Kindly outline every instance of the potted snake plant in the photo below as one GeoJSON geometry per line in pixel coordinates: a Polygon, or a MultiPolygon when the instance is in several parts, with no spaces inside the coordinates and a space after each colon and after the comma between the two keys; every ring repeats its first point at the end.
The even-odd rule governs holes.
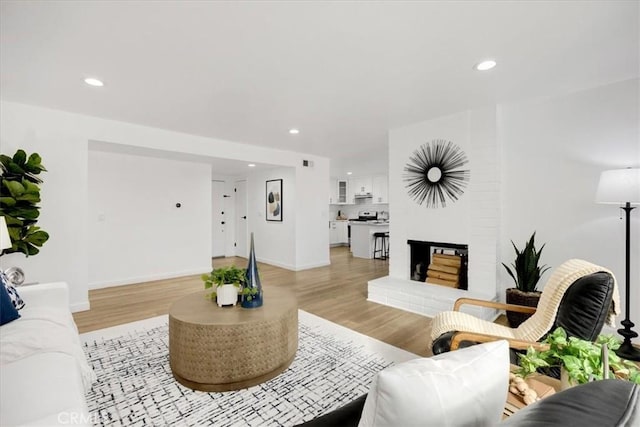
{"type": "MultiPolygon", "coordinates": [[[[518,249],[513,241],[511,242],[516,253],[516,257],[510,268],[504,262],[502,264],[515,283],[515,288],[510,288],[506,289],[506,303],[511,304],[522,305],[532,307],[537,307],[540,298],[541,292],[537,290],[537,285],[541,277],[550,267],[539,265],[540,257],[545,244],[538,251],[535,246],[535,231],[522,250],[518,249]]],[[[530,317],[531,314],[507,311],[507,318],[511,327],[515,328],[530,317]]]]}
{"type": "Polygon", "coordinates": [[[238,291],[243,284],[245,279],[245,271],[233,266],[228,266],[215,269],[210,273],[201,275],[204,282],[205,289],[210,289],[215,285],[217,289],[206,296],[212,299],[216,299],[218,306],[229,305],[235,306],[238,300],[238,291]]]}

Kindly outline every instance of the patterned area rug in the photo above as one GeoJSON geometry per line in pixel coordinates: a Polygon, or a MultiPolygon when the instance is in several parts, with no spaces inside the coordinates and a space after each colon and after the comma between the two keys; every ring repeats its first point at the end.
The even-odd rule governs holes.
{"type": "Polygon", "coordinates": [[[366,393],[376,373],[388,366],[417,356],[359,334],[305,312],[299,310],[299,346],[295,360],[287,370],[277,377],[260,385],[238,391],[219,393],[195,392],[174,381],[169,364],[168,347],[168,322],[166,316],[132,324],[123,332],[123,326],[81,335],[85,352],[98,378],[87,398],[94,425],[123,426],[290,426],[307,421],[341,406],[366,393]]]}

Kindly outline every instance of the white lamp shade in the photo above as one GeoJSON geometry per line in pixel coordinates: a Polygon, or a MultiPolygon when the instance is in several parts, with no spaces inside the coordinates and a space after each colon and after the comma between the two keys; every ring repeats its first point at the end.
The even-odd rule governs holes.
{"type": "Polygon", "coordinates": [[[12,245],[11,241],[4,216],[0,216],[0,251],[10,248],[12,245]]]}
{"type": "Polygon", "coordinates": [[[624,169],[608,170],[601,173],[596,195],[596,203],[602,203],[620,204],[628,202],[632,204],[640,204],[640,168],[628,168],[624,169]]]}

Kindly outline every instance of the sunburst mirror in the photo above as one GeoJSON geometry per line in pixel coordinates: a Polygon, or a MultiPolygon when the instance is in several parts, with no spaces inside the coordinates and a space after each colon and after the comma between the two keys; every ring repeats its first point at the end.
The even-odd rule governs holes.
{"type": "Polygon", "coordinates": [[[427,208],[433,208],[446,207],[447,201],[456,202],[464,192],[470,177],[470,170],[461,168],[469,162],[466,155],[457,145],[450,141],[439,139],[426,143],[414,151],[404,169],[405,173],[403,179],[409,195],[420,205],[425,204],[427,208]]]}

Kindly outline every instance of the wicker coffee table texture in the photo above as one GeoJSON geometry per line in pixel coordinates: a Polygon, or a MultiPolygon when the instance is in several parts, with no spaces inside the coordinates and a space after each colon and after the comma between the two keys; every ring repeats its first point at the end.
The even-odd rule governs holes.
{"type": "Polygon", "coordinates": [[[297,301],[293,293],[286,290],[274,288],[265,292],[263,307],[246,309],[238,305],[231,307],[218,307],[215,302],[206,298],[207,290],[188,295],[174,302],[169,311],[169,345],[170,365],[175,379],[184,386],[201,391],[231,391],[254,386],[275,377],[286,369],[294,359],[298,344],[298,320],[297,301]]]}

